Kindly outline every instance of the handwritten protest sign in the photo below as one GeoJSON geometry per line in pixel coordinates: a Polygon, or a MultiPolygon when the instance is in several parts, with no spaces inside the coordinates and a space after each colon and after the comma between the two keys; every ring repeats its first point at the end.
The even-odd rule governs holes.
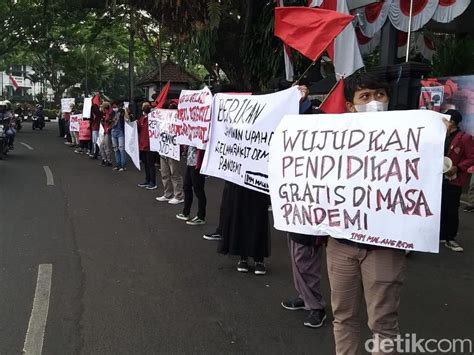
{"type": "Polygon", "coordinates": [[[139,149],[138,139],[137,122],[135,121],[131,122],[125,121],[125,150],[128,154],[132,160],[137,169],[140,170],[140,166],[139,149]]]}
{"type": "Polygon", "coordinates": [[[178,107],[178,116],[179,122],[174,129],[177,134],[177,143],[179,144],[193,146],[199,149],[205,149],[208,140],[209,132],[209,126],[211,118],[212,95],[209,89],[207,87],[201,90],[182,90],[180,95],[178,107]]]}
{"type": "Polygon", "coordinates": [[[79,140],[90,140],[91,138],[90,121],[86,120],[82,120],[80,121],[79,136],[79,140]]]}
{"type": "Polygon", "coordinates": [[[71,106],[75,104],[75,98],[62,98],[61,101],[61,111],[64,113],[71,112],[71,106]]]}
{"type": "Polygon", "coordinates": [[[148,117],[148,125],[150,141],[150,150],[160,153],[160,156],[167,157],[179,161],[180,159],[180,145],[177,144],[176,135],[174,128],[178,125],[177,110],[158,109],[151,111],[148,117]]]}
{"type": "Polygon", "coordinates": [[[70,118],[69,124],[70,132],[79,132],[80,130],[80,123],[82,120],[82,115],[78,114],[74,115],[71,115],[70,118]]]}
{"type": "Polygon", "coordinates": [[[271,142],[269,168],[271,196],[275,227],[280,230],[312,235],[317,234],[327,234],[361,243],[394,248],[438,253],[443,156],[446,129],[439,113],[419,110],[332,115],[286,116],[278,127],[271,142]]]}
{"type": "Polygon", "coordinates": [[[83,111],[83,117],[85,118],[89,118],[91,117],[92,99],[91,97],[87,97],[89,98],[84,98],[83,111]]]}
{"type": "Polygon", "coordinates": [[[285,114],[297,114],[299,110],[299,102],[301,95],[299,90],[295,87],[272,94],[260,95],[217,94],[214,99],[211,128],[210,140],[205,154],[201,172],[205,174],[215,176],[257,191],[268,193],[268,167],[269,145],[275,129],[285,114]]]}

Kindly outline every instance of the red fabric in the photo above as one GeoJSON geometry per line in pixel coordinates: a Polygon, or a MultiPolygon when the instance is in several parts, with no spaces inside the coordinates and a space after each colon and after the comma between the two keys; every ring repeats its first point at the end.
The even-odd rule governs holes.
{"type": "Polygon", "coordinates": [[[154,103],[154,107],[157,108],[162,108],[166,100],[170,87],[170,81],[168,81],[164,88],[161,90],[160,94],[156,99],[154,103]]]}
{"type": "MultiPolygon", "coordinates": [[[[421,13],[424,9],[428,2],[428,0],[413,0],[413,7],[412,16],[415,16],[421,13]]],[[[405,16],[409,16],[410,12],[410,6],[411,0],[399,0],[400,2],[400,8],[402,12],[405,16]]]]}
{"type": "Polygon", "coordinates": [[[456,0],[440,0],[439,2],[439,6],[447,7],[451,6],[456,3],[456,0]]]}
{"type": "Polygon", "coordinates": [[[275,35],[281,39],[286,44],[295,49],[313,61],[320,57],[325,50],[329,47],[334,40],[341,32],[352,20],[354,16],[339,13],[334,11],[315,8],[297,7],[277,7],[275,10],[275,35]]]}
{"type": "Polygon", "coordinates": [[[98,106],[100,106],[100,99],[99,95],[95,95],[92,99],[92,105],[94,105],[94,104],[98,106]]]}
{"type": "Polygon", "coordinates": [[[148,116],[149,115],[145,114],[138,119],[137,124],[138,131],[139,149],[141,151],[149,151],[150,149],[149,131],[148,128],[148,116]]]}
{"type": "Polygon", "coordinates": [[[368,22],[371,23],[375,22],[377,20],[384,5],[384,4],[383,0],[382,2],[378,2],[370,4],[365,7],[365,16],[368,22]]]}
{"type": "Polygon", "coordinates": [[[63,115],[65,122],[69,122],[70,120],[71,113],[69,112],[64,112],[63,115]]]}
{"type": "Polygon", "coordinates": [[[364,45],[370,42],[372,39],[365,36],[361,31],[359,27],[358,26],[355,30],[356,36],[359,44],[364,45]]]}
{"type": "Polygon", "coordinates": [[[458,132],[454,138],[449,148],[447,156],[452,160],[453,166],[457,166],[458,170],[456,179],[448,181],[450,184],[462,187],[466,185],[470,177],[467,171],[470,167],[474,165],[474,141],[471,135],[463,132],[458,132]]]}
{"type": "Polygon", "coordinates": [[[94,131],[99,131],[100,128],[101,114],[100,112],[96,113],[92,112],[91,117],[91,130],[94,131]]]}
{"type": "Polygon", "coordinates": [[[344,94],[344,81],[342,78],[336,85],[336,86],[320,106],[319,108],[326,113],[330,113],[334,114],[345,113],[347,112],[346,104],[346,100],[344,94]]]}

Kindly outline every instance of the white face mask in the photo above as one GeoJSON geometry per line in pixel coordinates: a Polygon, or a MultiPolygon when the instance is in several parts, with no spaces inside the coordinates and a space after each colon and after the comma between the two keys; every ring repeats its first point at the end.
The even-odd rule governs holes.
{"type": "Polygon", "coordinates": [[[118,108],[113,108],[113,111],[116,112],[118,111],[118,108]]]}
{"type": "Polygon", "coordinates": [[[388,109],[388,103],[383,103],[379,101],[375,100],[373,100],[366,104],[356,105],[354,105],[354,106],[358,113],[359,112],[376,112],[387,111],[388,109]]]}

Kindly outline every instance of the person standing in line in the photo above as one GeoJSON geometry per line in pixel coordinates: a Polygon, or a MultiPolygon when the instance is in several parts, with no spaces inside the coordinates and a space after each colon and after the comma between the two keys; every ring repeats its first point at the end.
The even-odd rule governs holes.
{"type": "Polygon", "coordinates": [[[113,111],[109,102],[104,102],[102,105],[102,124],[104,131],[104,136],[100,146],[100,150],[102,159],[101,166],[108,167],[112,166],[112,145],[110,133],[111,129],[110,115],[113,111]]]}
{"type": "Polygon", "coordinates": [[[157,188],[156,181],[156,169],[154,164],[155,162],[156,153],[151,151],[150,150],[150,145],[148,125],[148,115],[151,111],[151,106],[149,102],[144,102],[142,105],[142,115],[138,118],[137,123],[138,134],[139,144],[140,160],[144,163],[145,181],[137,185],[137,186],[141,188],[145,188],[148,190],[153,190],[157,188]]]}
{"type": "Polygon", "coordinates": [[[451,116],[448,126],[447,134],[445,142],[445,149],[444,153],[452,162],[452,166],[450,170],[444,174],[442,189],[440,232],[440,242],[444,244],[446,248],[456,252],[462,252],[464,249],[457,243],[455,239],[457,235],[459,226],[459,215],[460,201],[463,187],[467,184],[469,177],[468,169],[474,164],[474,146],[472,137],[468,134],[460,130],[459,125],[462,120],[462,116],[457,110],[449,109],[444,113],[451,116]]]}
{"type": "Polygon", "coordinates": [[[97,142],[99,135],[100,126],[102,118],[102,113],[98,105],[94,103],[91,107],[91,119],[90,117],[91,123],[92,141],[92,145],[91,154],[89,155],[91,159],[97,159],[100,152],[100,148],[98,147],[97,142]]]}
{"type": "Polygon", "coordinates": [[[189,146],[187,149],[187,164],[183,187],[184,193],[184,205],[182,213],[177,214],[175,218],[186,221],[187,224],[195,226],[205,224],[207,199],[205,192],[205,176],[200,173],[200,170],[204,154],[204,150],[198,150],[197,148],[189,146]],[[190,216],[193,199],[193,190],[198,200],[198,210],[197,215],[193,218],[190,216]]]}
{"type": "Polygon", "coordinates": [[[116,165],[113,169],[121,172],[125,171],[126,156],[125,147],[125,111],[122,104],[120,108],[115,102],[112,106],[111,119],[111,136],[113,148],[115,155],[116,165]]]}
{"type": "MultiPolygon", "coordinates": [[[[293,274],[293,282],[298,295],[291,299],[281,302],[281,306],[286,309],[291,311],[300,310],[308,311],[302,325],[312,328],[318,328],[322,326],[326,317],[325,307],[326,303],[321,291],[321,285],[324,253],[324,249],[327,242],[327,236],[320,236],[306,235],[294,233],[288,233],[288,245],[293,274]]],[[[302,85],[298,87],[302,95],[300,103],[300,114],[325,113],[320,110],[313,112],[312,104],[308,98],[309,90],[306,85],[302,85]]]]}
{"type": "MultiPolygon", "coordinates": [[[[330,237],[326,249],[328,273],[331,291],[331,302],[334,318],[333,322],[336,354],[341,355],[355,355],[360,353],[361,343],[361,322],[359,316],[362,301],[364,297],[367,305],[368,325],[373,335],[375,346],[385,343],[394,343],[396,338],[400,335],[399,324],[399,310],[402,286],[405,278],[405,264],[406,260],[404,250],[392,249],[357,243],[344,239],[330,237]]],[[[389,102],[389,86],[371,73],[356,73],[345,79],[344,92],[348,112],[362,112],[387,111],[389,102]]],[[[374,351],[372,355],[382,355],[382,351],[374,351]]]]}

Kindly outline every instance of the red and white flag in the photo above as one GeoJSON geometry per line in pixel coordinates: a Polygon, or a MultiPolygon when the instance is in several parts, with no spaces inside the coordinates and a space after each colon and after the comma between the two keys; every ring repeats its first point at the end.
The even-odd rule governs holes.
{"type": "MultiPolygon", "coordinates": [[[[336,39],[332,51],[329,47],[328,52],[333,61],[335,69],[336,75],[338,78],[347,77],[354,73],[357,70],[363,67],[364,65],[356,37],[354,26],[350,22],[336,39]]],[[[346,0],[324,0],[320,8],[336,11],[343,14],[349,14],[349,11],[346,0]]]]}
{"type": "Polygon", "coordinates": [[[14,90],[16,91],[19,87],[18,83],[17,82],[14,77],[10,74],[9,77],[10,82],[13,87],[14,90]]]}
{"type": "MultiPolygon", "coordinates": [[[[285,72],[286,80],[290,82],[293,82],[294,78],[294,72],[293,59],[291,53],[291,49],[285,44],[283,44],[284,61],[285,65],[285,72]]],[[[284,0],[277,0],[277,6],[280,7],[284,7],[284,0]]]]}

